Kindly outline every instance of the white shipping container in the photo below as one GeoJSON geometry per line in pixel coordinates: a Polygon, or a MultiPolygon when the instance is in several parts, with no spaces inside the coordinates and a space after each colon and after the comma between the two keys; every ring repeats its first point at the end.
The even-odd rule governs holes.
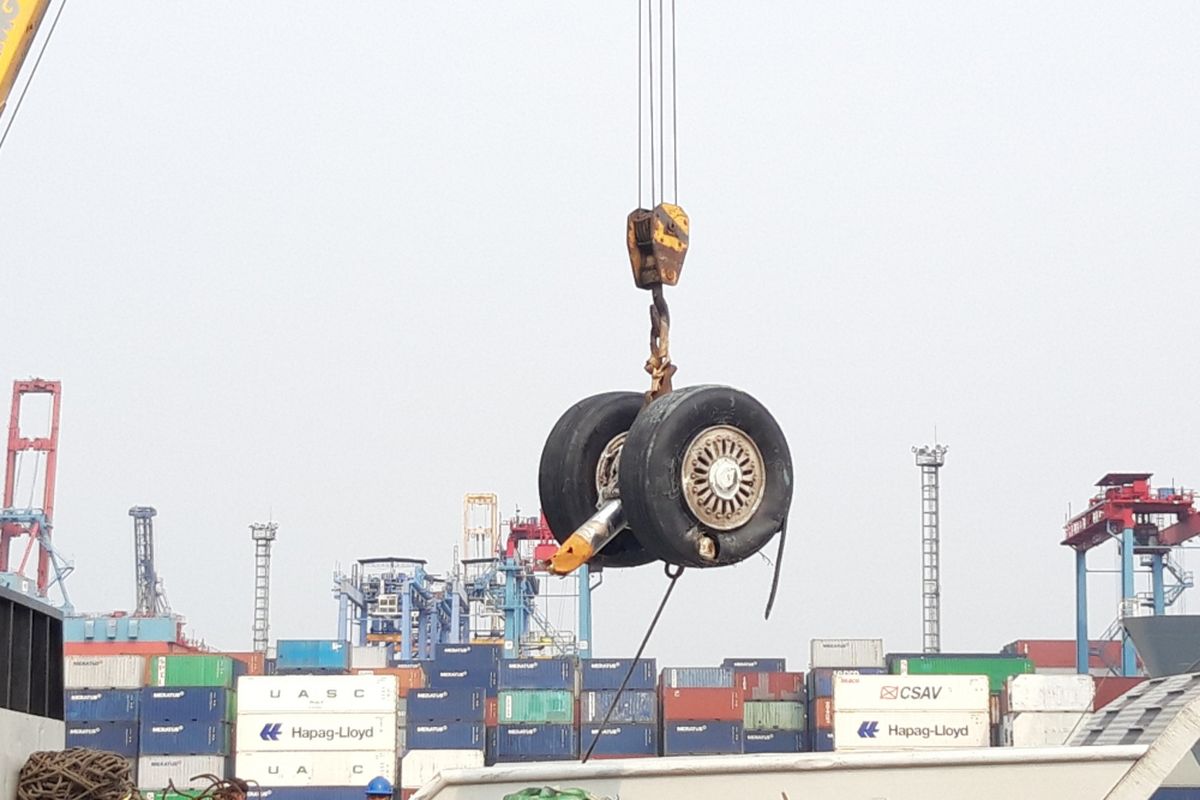
{"type": "Polygon", "coordinates": [[[285,714],[313,712],[387,714],[395,713],[398,699],[397,678],[393,675],[364,674],[360,675],[299,675],[277,676],[243,676],[238,679],[238,713],[258,714],[262,713],[285,714]]]}
{"type": "Polygon", "coordinates": [[[952,711],[989,712],[989,685],[987,676],[961,675],[863,675],[848,673],[838,673],[833,676],[833,708],[836,714],[842,711],[876,711],[899,712],[922,711],[952,711]]]}
{"type": "Polygon", "coordinates": [[[31,753],[41,751],[57,751],[65,748],[65,725],[63,721],[16,712],[0,707],[0,798],[7,800],[17,797],[17,784],[20,771],[31,753]]]}
{"type": "Polygon", "coordinates": [[[145,686],[145,660],[144,656],[128,655],[98,656],[76,656],[65,656],[64,663],[64,689],[135,689],[145,686]]]}
{"type": "Polygon", "coordinates": [[[239,752],[236,757],[236,774],[240,779],[256,781],[260,786],[281,787],[340,786],[366,785],[373,777],[382,776],[395,783],[396,756],[393,750],[322,752],[239,752]]]}
{"type": "Polygon", "coordinates": [[[137,785],[149,789],[165,789],[172,781],[178,788],[207,788],[210,782],[202,780],[193,784],[189,781],[194,776],[210,774],[220,778],[232,777],[226,774],[228,759],[222,756],[174,755],[143,755],[137,761],[137,785]]]}
{"type": "Polygon", "coordinates": [[[813,639],[810,643],[810,669],[821,668],[838,668],[885,667],[883,639],[813,639]]]}
{"type": "Polygon", "coordinates": [[[484,766],[484,753],[480,750],[412,750],[403,756],[400,769],[400,785],[402,789],[418,789],[433,779],[442,770],[470,768],[480,768],[484,766]]]}
{"type": "Polygon", "coordinates": [[[1025,712],[1006,715],[1001,725],[1001,745],[1013,747],[1040,747],[1065,745],[1084,716],[1081,712],[1025,712]]]}
{"type": "Polygon", "coordinates": [[[1010,677],[1006,685],[1007,700],[1008,713],[1031,712],[1085,712],[1091,710],[1095,691],[1094,679],[1089,675],[1062,675],[1025,674],[1010,677]]]}
{"type": "Polygon", "coordinates": [[[834,716],[834,746],[836,750],[879,750],[986,747],[990,745],[990,726],[987,712],[943,711],[915,712],[839,711],[834,716]]]}
{"type": "Polygon", "coordinates": [[[238,714],[236,729],[236,750],[239,754],[252,751],[271,752],[298,751],[347,751],[396,750],[396,714],[341,714],[328,712],[308,714],[238,714]]]}
{"type": "Polygon", "coordinates": [[[376,669],[388,667],[388,648],[381,646],[352,646],[350,653],[350,668],[355,669],[376,669]]]}

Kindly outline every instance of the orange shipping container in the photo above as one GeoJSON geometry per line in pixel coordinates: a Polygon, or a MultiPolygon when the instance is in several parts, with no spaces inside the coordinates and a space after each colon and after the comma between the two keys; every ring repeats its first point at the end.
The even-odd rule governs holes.
{"type": "Polygon", "coordinates": [[[818,697],[813,700],[812,708],[813,718],[810,724],[815,727],[826,729],[832,729],[833,725],[833,717],[832,698],[822,697],[818,697]]]}
{"type": "Polygon", "coordinates": [[[222,653],[246,664],[246,674],[253,676],[260,676],[265,674],[265,654],[261,652],[228,652],[230,653],[222,653]]]}
{"type": "Polygon", "coordinates": [[[424,688],[425,684],[425,677],[423,669],[418,666],[407,666],[403,667],[375,668],[355,669],[351,670],[351,674],[362,674],[393,675],[397,677],[400,696],[405,696],[408,690],[424,688]]]}
{"type": "Polygon", "coordinates": [[[202,652],[175,642],[110,642],[103,642],[65,642],[63,646],[64,655],[96,656],[101,655],[135,655],[150,656],[195,653],[202,652]]]}

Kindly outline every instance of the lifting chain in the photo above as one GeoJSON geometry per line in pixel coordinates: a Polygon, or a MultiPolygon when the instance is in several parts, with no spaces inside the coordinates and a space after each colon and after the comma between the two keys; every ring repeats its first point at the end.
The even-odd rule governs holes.
{"type": "Polygon", "coordinates": [[[650,341],[650,356],[644,367],[651,378],[651,386],[645,397],[646,404],[672,391],[672,378],[677,370],[670,357],[670,315],[663,291],[663,284],[673,286],[678,283],[689,242],[689,220],[682,208],[674,204],[660,203],[653,210],[637,209],[630,214],[627,221],[627,242],[635,283],[640,288],[649,290],[652,294],[650,341]]]}

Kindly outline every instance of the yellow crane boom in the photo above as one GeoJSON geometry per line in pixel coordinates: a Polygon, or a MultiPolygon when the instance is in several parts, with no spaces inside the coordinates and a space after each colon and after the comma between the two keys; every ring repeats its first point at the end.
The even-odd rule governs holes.
{"type": "Polygon", "coordinates": [[[49,6],[50,0],[0,0],[0,114],[3,114],[10,93],[27,54],[49,6]]]}

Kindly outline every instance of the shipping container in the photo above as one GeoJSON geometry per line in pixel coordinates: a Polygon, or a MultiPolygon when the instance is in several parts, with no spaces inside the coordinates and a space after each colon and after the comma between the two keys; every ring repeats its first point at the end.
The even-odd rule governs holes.
{"type": "Polygon", "coordinates": [[[743,721],[745,730],[803,730],[806,726],[804,703],[789,701],[749,701],[743,705],[743,721]]]}
{"type": "Polygon", "coordinates": [[[485,749],[486,741],[485,726],[479,722],[430,722],[409,720],[406,726],[406,744],[409,750],[440,750],[485,749]]]}
{"type": "Polygon", "coordinates": [[[284,714],[320,712],[383,714],[394,713],[397,707],[398,697],[395,679],[389,675],[325,675],[297,676],[276,676],[244,677],[238,680],[238,708],[242,714],[284,714]]]}
{"type": "Polygon", "coordinates": [[[64,712],[66,721],[104,720],[109,721],[137,721],[139,717],[139,701],[140,691],[136,689],[105,689],[101,690],[71,689],[64,693],[64,712]]]}
{"type": "Polygon", "coordinates": [[[199,722],[191,721],[165,722],[143,719],[140,728],[140,753],[147,755],[229,755],[232,751],[231,724],[224,722],[199,722]]]}
{"type": "Polygon", "coordinates": [[[100,642],[91,641],[81,642],[65,641],[63,645],[64,656],[88,656],[92,657],[129,656],[138,656],[144,658],[155,655],[194,653],[194,649],[176,642],[150,642],[146,641],[100,642]]]}
{"type": "Polygon", "coordinates": [[[666,668],[661,672],[660,688],[733,688],[733,670],[721,667],[678,667],[676,668],[666,668]]]}
{"type": "Polygon", "coordinates": [[[595,746],[592,750],[592,757],[645,756],[658,755],[658,733],[657,726],[653,724],[615,724],[609,723],[602,728],[597,725],[583,725],[580,730],[579,752],[582,757],[595,739],[595,746]]]}
{"type": "Polygon", "coordinates": [[[238,752],[236,759],[237,778],[275,787],[330,786],[365,785],[374,777],[381,776],[396,782],[396,753],[390,750],[328,752],[319,751],[299,752],[238,752]]]}
{"type": "Polygon", "coordinates": [[[478,666],[466,665],[455,667],[444,667],[435,662],[426,667],[426,687],[439,689],[454,688],[483,688],[488,696],[494,696],[497,688],[497,666],[478,666]]]}
{"type": "Polygon", "coordinates": [[[942,748],[987,747],[990,743],[990,721],[986,712],[941,711],[916,712],[843,711],[838,710],[834,717],[834,742],[837,750],[868,749],[880,750],[942,748]]]}
{"type": "Polygon", "coordinates": [[[234,688],[237,680],[246,670],[243,662],[224,655],[204,654],[202,655],[180,655],[152,656],[148,662],[145,686],[202,687],[234,688]]]}
{"type": "Polygon", "coordinates": [[[734,686],[741,691],[744,700],[774,700],[803,701],[806,695],[805,691],[804,674],[799,672],[734,672],[734,686]]]}
{"type": "Polygon", "coordinates": [[[989,681],[982,675],[843,675],[834,676],[833,706],[836,713],[846,711],[967,711],[988,713],[989,709],[989,681]]]}
{"type": "Polygon", "coordinates": [[[352,787],[253,787],[247,794],[247,800],[363,800],[364,795],[362,785],[352,787]]]}
{"type": "Polygon", "coordinates": [[[1001,692],[1009,676],[1034,672],[1033,663],[1023,657],[981,654],[939,654],[935,655],[913,654],[892,654],[887,657],[890,674],[933,675],[984,675],[988,677],[990,692],[1001,692]]]}
{"type": "Polygon", "coordinates": [[[727,668],[735,672],[786,672],[786,658],[725,658],[722,663],[722,667],[727,668]]]}
{"type": "Polygon", "coordinates": [[[1007,715],[1004,719],[1001,728],[1001,745],[1013,747],[1036,747],[1059,746],[1066,744],[1085,715],[1080,712],[1026,712],[1007,715]]]}
{"type": "MultiPolygon", "coordinates": [[[[617,690],[633,664],[633,659],[585,659],[580,662],[581,689],[594,691],[607,690],[617,690]]],[[[639,659],[625,687],[627,691],[656,690],[657,668],[655,659],[639,659]]]]}
{"type": "Polygon", "coordinates": [[[810,643],[810,670],[821,668],[881,668],[885,666],[883,639],[813,639],[810,643]]]}
{"type": "Polygon", "coordinates": [[[872,668],[848,668],[844,669],[820,668],[810,671],[807,676],[807,698],[832,697],[834,676],[839,674],[858,675],[874,675],[885,674],[886,670],[880,666],[872,668]]]}
{"type": "Polygon", "coordinates": [[[833,709],[833,699],[830,697],[819,697],[812,700],[809,705],[810,709],[808,722],[813,727],[832,729],[834,712],[833,709]]]}
{"type": "Polygon", "coordinates": [[[741,753],[743,748],[743,727],[741,722],[711,721],[664,721],[662,727],[662,750],[664,755],[715,754],[741,753]]]}
{"type": "Polygon", "coordinates": [[[1127,677],[1110,676],[1095,678],[1095,688],[1093,710],[1100,710],[1121,697],[1144,681],[1145,677],[1127,677]]]}
{"type": "Polygon", "coordinates": [[[381,669],[389,667],[392,661],[391,657],[392,647],[376,645],[367,646],[350,646],[349,669],[381,669]]]}
{"type": "Polygon", "coordinates": [[[157,721],[201,721],[208,722],[225,721],[232,722],[237,714],[236,694],[229,689],[210,687],[148,687],[141,690],[142,718],[157,721]]]}
{"type": "Polygon", "coordinates": [[[499,723],[498,700],[496,697],[487,697],[485,700],[485,725],[489,728],[495,728],[499,723]]]}
{"type": "Polygon", "coordinates": [[[139,689],[145,684],[146,658],[139,655],[109,655],[103,656],[81,655],[67,655],[64,660],[64,686],[68,689],[139,689]]]}
{"type": "Polygon", "coordinates": [[[479,768],[484,766],[484,752],[479,749],[459,749],[431,750],[411,750],[402,756],[399,780],[400,787],[407,789],[419,789],[438,775],[442,770],[479,768]]]}
{"type": "Polygon", "coordinates": [[[482,722],[486,721],[485,691],[481,688],[454,688],[452,689],[416,689],[408,691],[406,701],[406,719],[410,721],[449,721],[482,722]]]}
{"type": "Polygon", "coordinates": [[[806,752],[808,748],[807,734],[802,730],[756,730],[746,729],[743,734],[743,752],[748,754],[757,753],[793,753],[806,752]]]}
{"type": "Polygon", "coordinates": [[[180,638],[181,628],[179,620],[170,616],[150,617],[137,617],[118,612],[116,613],[79,616],[66,616],[62,623],[63,642],[94,643],[119,645],[142,644],[173,644],[180,638]]]}
{"type": "Polygon", "coordinates": [[[809,744],[812,752],[831,752],[835,749],[834,745],[833,730],[830,728],[819,728],[815,729],[810,729],[808,733],[809,744]]]}
{"type": "Polygon", "coordinates": [[[138,754],[138,723],[133,721],[79,721],[67,723],[66,728],[65,744],[67,748],[78,747],[109,751],[128,758],[136,758],[138,754]]]}
{"type": "Polygon", "coordinates": [[[542,723],[561,724],[572,724],[575,720],[575,697],[571,691],[557,690],[500,690],[498,698],[498,720],[500,724],[542,723]]]}
{"type": "Polygon", "coordinates": [[[676,689],[664,688],[661,693],[661,718],[665,721],[700,720],[743,721],[743,705],[740,691],[732,688],[682,688],[676,689]]]}
{"type": "Polygon", "coordinates": [[[425,670],[419,665],[408,665],[404,666],[368,669],[351,669],[351,675],[387,675],[397,679],[397,688],[401,697],[410,689],[421,688],[425,687],[425,670]]]}
{"type": "Polygon", "coordinates": [[[209,781],[199,781],[193,784],[189,780],[195,776],[210,774],[220,778],[232,777],[234,773],[231,759],[227,756],[161,755],[143,755],[138,760],[138,786],[153,789],[161,789],[173,784],[180,788],[196,787],[203,789],[208,787],[209,781]]]}
{"type": "MultiPolygon", "coordinates": [[[[1039,673],[1044,669],[1070,669],[1073,673],[1077,666],[1076,642],[1073,638],[1061,640],[1018,640],[1005,645],[1000,652],[1005,655],[1028,657],[1039,673]]],[[[1089,667],[1095,669],[1106,669],[1111,665],[1120,665],[1122,641],[1118,640],[1092,640],[1089,644],[1089,667]]]]}
{"type": "MultiPolygon", "coordinates": [[[[625,691],[620,694],[616,707],[606,721],[610,724],[620,723],[624,724],[653,723],[657,721],[658,695],[652,691],[625,691]]],[[[583,723],[599,724],[605,721],[605,716],[617,695],[616,690],[582,691],[580,698],[580,718],[583,723]]]]}
{"type": "Polygon", "coordinates": [[[1022,674],[1009,679],[1005,689],[1003,705],[1003,713],[1013,713],[1043,711],[1048,712],[1084,712],[1092,710],[1095,692],[1095,684],[1091,675],[1054,675],[1022,674]]]}
{"type": "Polygon", "coordinates": [[[278,640],[276,646],[276,674],[283,674],[289,671],[310,671],[343,672],[350,667],[349,661],[350,649],[346,641],[306,639],[302,640],[278,640]]]}
{"type": "Polygon", "coordinates": [[[485,672],[497,668],[500,660],[502,651],[500,645],[476,644],[436,644],[433,662],[439,668],[444,669],[477,668],[485,672]]]}
{"type": "Polygon", "coordinates": [[[578,734],[573,725],[545,724],[527,724],[525,725],[500,725],[497,730],[495,757],[497,762],[572,760],[578,757],[578,734]]]}
{"type": "Polygon", "coordinates": [[[241,662],[244,666],[244,670],[242,674],[254,676],[260,676],[265,674],[265,653],[256,651],[251,651],[247,652],[227,652],[223,654],[241,662]]]}
{"type": "Polygon", "coordinates": [[[575,658],[534,659],[504,659],[499,662],[498,689],[549,689],[574,691],[576,684],[575,658]]]}
{"type": "Polygon", "coordinates": [[[326,711],[321,713],[285,714],[255,714],[239,713],[236,734],[237,752],[258,751],[358,751],[394,749],[396,745],[397,714],[339,713],[326,711]]]}

